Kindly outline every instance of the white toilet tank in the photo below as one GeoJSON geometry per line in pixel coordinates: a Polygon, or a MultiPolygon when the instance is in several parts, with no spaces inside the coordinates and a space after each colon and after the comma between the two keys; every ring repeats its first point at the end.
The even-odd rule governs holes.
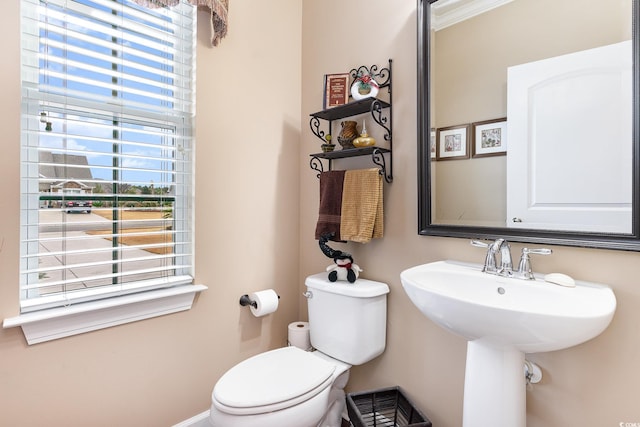
{"type": "Polygon", "coordinates": [[[316,349],[334,358],[352,365],[360,365],[378,356],[384,351],[386,343],[386,302],[389,289],[387,284],[359,278],[353,284],[341,281],[329,282],[327,273],[320,273],[307,277],[305,283],[309,293],[307,297],[311,344],[316,349]]]}

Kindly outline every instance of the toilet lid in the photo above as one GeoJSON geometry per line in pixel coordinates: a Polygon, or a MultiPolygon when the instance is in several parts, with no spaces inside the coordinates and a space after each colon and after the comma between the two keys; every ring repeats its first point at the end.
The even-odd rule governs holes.
{"type": "Polygon", "coordinates": [[[238,364],[225,373],[217,383],[213,391],[214,398],[220,403],[230,408],[251,408],[276,404],[299,397],[319,386],[328,380],[335,370],[335,366],[328,361],[317,357],[296,347],[290,346],[259,354],[238,364]]]}

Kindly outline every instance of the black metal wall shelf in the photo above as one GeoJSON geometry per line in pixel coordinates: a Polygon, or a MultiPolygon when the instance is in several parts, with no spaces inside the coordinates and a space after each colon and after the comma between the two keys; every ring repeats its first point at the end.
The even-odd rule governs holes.
{"type": "Polygon", "coordinates": [[[320,173],[324,171],[322,160],[326,160],[330,171],[332,167],[332,160],[360,156],[371,156],[373,163],[381,168],[380,172],[388,183],[393,182],[392,165],[392,84],[392,60],[389,58],[389,66],[379,70],[375,64],[370,67],[362,66],[350,70],[351,84],[362,72],[371,75],[379,85],[379,89],[387,88],[388,96],[388,101],[376,98],[367,98],[327,109],[310,114],[310,126],[312,133],[325,144],[327,135],[331,135],[333,121],[362,114],[369,113],[377,125],[384,129],[384,138],[389,148],[376,146],[341,150],[311,154],[310,167],[320,173]],[[328,132],[324,132],[322,120],[327,122],[328,132]],[[389,158],[388,166],[385,155],[389,158]]]}
{"type": "Polygon", "coordinates": [[[372,110],[372,104],[377,101],[380,105],[381,108],[388,108],[392,105],[384,101],[374,98],[366,98],[361,100],[351,102],[347,104],[331,108],[332,109],[324,110],[310,114],[313,117],[326,120],[334,120],[348,117],[365,113],[372,110]]]}
{"type": "Polygon", "coordinates": [[[328,160],[328,164],[329,170],[331,170],[332,160],[342,158],[370,155],[373,163],[381,168],[380,172],[384,177],[386,182],[391,183],[393,179],[391,172],[387,173],[387,167],[384,155],[386,153],[391,155],[391,150],[379,147],[365,147],[361,148],[349,149],[331,152],[311,154],[310,165],[311,169],[316,170],[318,174],[324,172],[322,161],[319,159],[324,159],[328,160]]]}

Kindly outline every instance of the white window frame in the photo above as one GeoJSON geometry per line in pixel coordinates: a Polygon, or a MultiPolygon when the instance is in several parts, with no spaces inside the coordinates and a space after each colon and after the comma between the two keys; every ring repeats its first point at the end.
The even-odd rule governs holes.
{"type": "MultiPolygon", "coordinates": [[[[4,318],[3,328],[21,327],[29,345],[136,321],[191,309],[196,295],[200,292],[208,288],[202,284],[193,284],[192,275],[184,275],[177,278],[172,287],[160,288],[108,298],[79,303],[71,305],[44,309],[22,313],[16,317],[4,318]]],[[[22,7],[33,7],[33,2],[22,1],[22,7]]],[[[193,195],[189,195],[189,203],[193,204],[193,195]]],[[[194,224],[192,219],[191,226],[193,231],[194,224]]],[[[193,208],[189,214],[193,216],[193,208]]],[[[193,175],[189,178],[193,181],[193,175]]],[[[39,206],[38,202],[33,206],[39,206]]],[[[193,259],[191,268],[193,271],[193,259]]]]}

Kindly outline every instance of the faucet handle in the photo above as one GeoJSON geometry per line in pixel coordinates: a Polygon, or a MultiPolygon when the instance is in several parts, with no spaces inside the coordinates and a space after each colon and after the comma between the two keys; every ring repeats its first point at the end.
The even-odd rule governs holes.
{"type": "Polygon", "coordinates": [[[484,265],[482,271],[490,273],[496,273],[498,269],[497,266],[496,255],[497,249],[500,245],[497,241],[489,242],[484,242],[476,240],[471,240],[471,245],[473,246],[485,248],[487,249],[484,265]]]}
{"type": "Polygon", "coordinates": [[[490,244],[491,243],[484,242],[477,240],[471,240],[470,244],[476,247],[489,248],[490,244]]]}
{"type": "Polygon", "coordinates": [[[524,248],[522,250],[523,255],[527,254],[531,254],[548,255],[552,254],[552,250],[548,248],[538,248],[534,249],[524,248]]]}
{"type": "Polygon", "coordinates": [[[486,248],[494,252],[496,252],[499,250],[503,243],[507,243],[504,239],[500,238],[493,241],[487,242],[485,242],[477,240],[471,240],[470,243],[472,246],[486,248]]]}
{"type": "Polygon", "coordinates": [[[552,249],[544,248],[530,249],[526,247],[522,249],[522,255],[519,264],[517,273],[517,277],[530,280],[534,279],[529,254],[546,255],[552,254],[552,249]]]}

